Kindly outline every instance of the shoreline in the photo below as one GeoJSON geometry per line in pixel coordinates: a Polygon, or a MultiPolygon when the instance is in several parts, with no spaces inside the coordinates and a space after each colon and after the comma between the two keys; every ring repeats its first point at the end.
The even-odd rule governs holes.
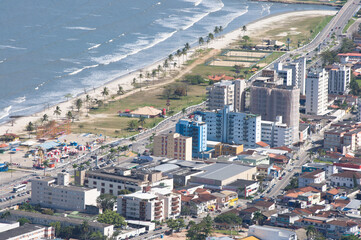
{"type": "Polygon", "coordinates": [[[299,1],[281,0],[252,0],[250,1],[259,2],[271,2],[276,3],[293,4],[308,4],[317,5],[332,6],[337,7],[341,7],[344,5],[339,4],[324,2],[317,2],[299,1]]]}
{"type": "MultiPolygon", "coordinates": [[[[9,133],[14,133],[19,135],[25,133],[25,127],[30,121],[34,123],[40,119],[44,114],[48,114],[49,120],[58,119],[53,114],[56,106],[59,106],[62,111],[59,118],[64,119],[67,112],[71,110],[74,100],[79,98],[83,98],[88,94],[92,99],[96,98],[103,99],[101,92],[105,86],[108,88],[109,94],[105,101],[111,100],[109,96],[116,94],[118,88],[118,84],[123,87],[125,93],[122,95],[117,95],[114,99],[119,99],[132,94],[138,91],[138,88],[134,88],[132,85],[133,78],[137,78],[137,83],[139,83],[138,75],[141,71],[144,76],[147,71],[151,72],[153,68],[155,70],[159,64],[163,67],[163,61],[168,58],[166,57],[143,68],[128,73],[128,74],[117,77],[110,81],[94,89],[85,89],[86,93],[80,93],[68,100],[65,100],[48,108],[30,115],[14,118],[4,123],[0,124],[0,134],[9,133]],[[12,122],[14,123],[12,127],[12,122]]],[[[251,36],[256,32],[269,27],[280,21],[292,16],[318,15],[322,16],[335,14],[337,11],[323,10],[307,10],[305,11],[292,11],[284,13],[277,13],[269,15],[251,22],[246,25],[247,29],[246,34],[251,36]]],[[[230,44],[238,40],[244,33],[242,29],[243,26],[239,26],[239,28],[225,34],[219,36],[208,45],[208,49],[216,49],[218,50],[226,48],[230,44]]],[[[143,88],[143,92],[158,87],[160,87],[173,81],[182,75],[183,68],[185,68],[182,56],[178,59],[175,55],[174,58],[174,62],[177,62],[177,75],[168,79],[164,79],[157,83],[143,88]]],[[[200,46],[196,45],[189,50],[188,56],[192,55],[200,46]]],[[[86,103],[83,102],[82,112],[81,116],[85,114],[84,107],[86,103]]],[[[152,81],[152,78],[148,79],[143,77],[142,84],[147,80],[152,81]]],[[[207,47],[201,47],[204,49],[207,47]]]]}

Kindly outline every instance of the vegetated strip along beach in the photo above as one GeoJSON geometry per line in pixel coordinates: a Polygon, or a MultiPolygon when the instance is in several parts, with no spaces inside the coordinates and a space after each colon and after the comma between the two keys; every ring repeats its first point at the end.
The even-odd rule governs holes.
{"type": "MultiPolygon", "coordinates": [[[[280,23],[284,23],[293,17],[306,17],[317,16],[334,15],[337,11],[314,10],[309,11],[291,12],[277,15],[269,16],[248,24],[246,34],[243,30],[241,25],[237,30],[226,34],[214,40],[208,44],[208,48],[211,48],[219,50],[225,48],[231,43],[240,39],[245,34],[251,37],[257,33],[267,30],[280,23]]],[[[52,118],[56,119],[53,114],[56,106],[59,106],[62,112],[60,117],[65,117],[65,115],[74,105],[74,100],[78,98],[84,98],[86,94],[84,93],[74,98],[56,105],[30,116],[26,116],[15,119],[13,122],[8,122],[0,126],[0,135],[7,132],[10,133],[21,134],[25,132],[25,127],[30,121],[35,122],[42,116],[46,114],[52,118]]],[[[134,78],[138,79],[139,71],[137,71],[116,79],[102,86],[87,92],[88,95],[92,98],[102,99],[103,97],[101,93],[104,87],[108,88],[110,93],[109,95],[115,94],[120,84],[126,92],[125,94],[118,97],[119,98],[126,97],[140,89],[132,89],[133,87],[132,83],[134,78]]],[[[180,70],[179,74],[173,78],[148,87],[149,88],[144,89],[144,100],[146,103],[146,91],[158,88],[167,84],[177,79],[181,76],[190,71],[190,67],[180,70]]],[[[141,70],[143,73],[156,69],[158,65],[162,65],[163,61],[149,65],[141,70]]],[[[183,59],[179,57],[179,61],[178,65],[183,64],[183,59]]],[[[190,51],[189,55],[191,55],[192,51],[190,51]]]]}

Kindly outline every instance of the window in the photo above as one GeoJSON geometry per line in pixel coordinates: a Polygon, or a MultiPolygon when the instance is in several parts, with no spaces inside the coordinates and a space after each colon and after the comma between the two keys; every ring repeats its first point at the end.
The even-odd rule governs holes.
{"type": "Polygon", "coordinates": [[[105,186],[105,184],[103,183],[101,183],[101,186],[105,186]]]}

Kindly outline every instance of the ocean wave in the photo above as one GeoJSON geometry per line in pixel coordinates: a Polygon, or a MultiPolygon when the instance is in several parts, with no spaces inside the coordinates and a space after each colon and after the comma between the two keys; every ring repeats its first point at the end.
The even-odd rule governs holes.
{"type": "Polygon", "coordinates": [[[65,40],[69,41],[78,41],[80,39],[74,38],[69,38],[65,40]]]}
{"type": "Polygon", "coordinates": [[[100,57],[95,57],[91,59],[99,64],[105,65],[109,65],[111,63],[117,62],[130,56],[138,53],[147,49],[151,48],[173,36],[177,31],[172,31],[174,32],[166,33],[162,33],[158,34],[152,42],[142,39],[138,39],[138,40],[135,44],[131,44],[123,46],[122,45],[122,49],[128,48],[131,52],[124,54],[125,53],[111,54],[100,57]]]}
{"type": "Polygon", "coordinates": [[[262,4],[261,8],[262,7],[261,15],[263,15],[264,12],[268,12],[266,13],[269,14],[271,13],[270,9],[273,4],[271,3],[269,4],[262,4]]]}
{"type": "Polygon", "coordinates": [[[12,111],[12,113],[15,113],[27,110],[31,109],[37,106],[34,105],[33,106],[27,107],[12,111]]]}
{"type": "Polygon", "coordinates": [[[4,108],[0,113],[0,119],[2,119],[8,116],[9,116],[11,108],[12,108],[11,104],[10,106],[4,108]]]}
{"type": "Polygon", "coordinates": [[[0,45],[0,49],[7,49],[22,50],[26,50],[26,48],[19,47],[8,45],[0,45]]]}
{"type": "Polygon", "coordinates": [[[65,62],[73,63],[76,64],[80,64],[80,62],[74,59],[62,58],[61,58],[58,60],[65,62]]]}
{"type": "Polygon", "coordinates": [[[25,101],[26,101],[26,97],[24,95],[23,97],[19,97],[13,100],[12,102],[17,103],[21,103],[25,101]]]}
{"type": "Polygon", "coordinates": [[[197,6],[202,3],[203,0],[184,0],[185,2],[189,2],[194,3],[194,6],[197,6]]]}
{"type": "Polygon", "coordinates": [[[90,50],[98,48],[98,47],[102,45],[100,44],[96,44],[92,46],[87,49],[90,50]]]}
{"type": "Polygon", "coordinates": [[[68,74],[70,76],[75,75],[87,69],[94,68],[99,66],[99,64],[95,64],[97,65],[93,65],[82,67],[84,68],[77,69],[74,71],[68,74]]]}
{"type": "Polygon", "coordinates": [[[80,30],[91,31],[96,30],[96,28],[86,27],[77,26],[75,27],[65,27],[66,29],[75,30],[80,30]]]}

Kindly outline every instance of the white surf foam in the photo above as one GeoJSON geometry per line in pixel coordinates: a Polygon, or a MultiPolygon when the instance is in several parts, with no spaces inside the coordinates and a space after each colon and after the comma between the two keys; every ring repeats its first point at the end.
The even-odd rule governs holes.
{"type": "Polygon", "coordinates": [[[202,3],[203,0],[184,0],[185,2],[189,2],[194,3],[194,6],[197,6],[202,3]]]}
{"type": "Polygon", "coordinates": [[[150,42],[149,40],[142,39],[138,39],[138,40],[135,44],[131,44],[122,46],[122,49],[129,49],[129,52],[124,54],[124,53],[109,54],[101,57],[95,57],[91,59],[99,64],[107,65],[111,63],[117,62],[130,56],[138,53],[147,49],[151,48],[160,43],[166,40],[175,34],[178,31],[172,31],[174,32],[166,33],[161,33],[156,36],[154,40],[150,42]]]}
{"type": "Polygon", "coordinates": [[[73,63],[76,64],[80,64],[80,62],[74,59],[65,58],[61,58],[58,60],[65,62],[73,63]]]}
{"type": "Polygon", "coordinates": [[[7,49],[22,50],[26,50],[26,48],[19,47],[8,45],[0,45],[0,49],[7,49]]]}
{"type": "Polygon", "coordinates": [[[11,105],[3,109],[0,113],[0,119],[2,119],[8,116],[9,116],[11,108],[13,107],[11,105]]]}
{"type": "Polygon", "coordinates": [[[100,44],[96,44],[92,46],[87,49],[90,50],[98,48],[98,47],[102,45],[100,44]]]}
{"type": "Polygon", "coordinates": [[[74,71],[68,74],[68,75],[73,76],[71,75],[75,75],[87,69],[94,68],[99,66],[99,64],[95,64],[97,65],[93,65],[82,67],[84,68],[77,69],[74,71]]]}
{"type": "Polygon", "coordinates": [[[17,103],[21,103],[25,101],[26,101],[26,97],[24,95],[23,97],[19,97],[13,100],[12,102],[17,103]]]}
{"type": "Polygon", "coordinates": [[[74,30],[78,30],[91,31],[96,30],[96,28],[86,27],[76,26],[74,27],[64,27],[67,29],[74,30]]]}

